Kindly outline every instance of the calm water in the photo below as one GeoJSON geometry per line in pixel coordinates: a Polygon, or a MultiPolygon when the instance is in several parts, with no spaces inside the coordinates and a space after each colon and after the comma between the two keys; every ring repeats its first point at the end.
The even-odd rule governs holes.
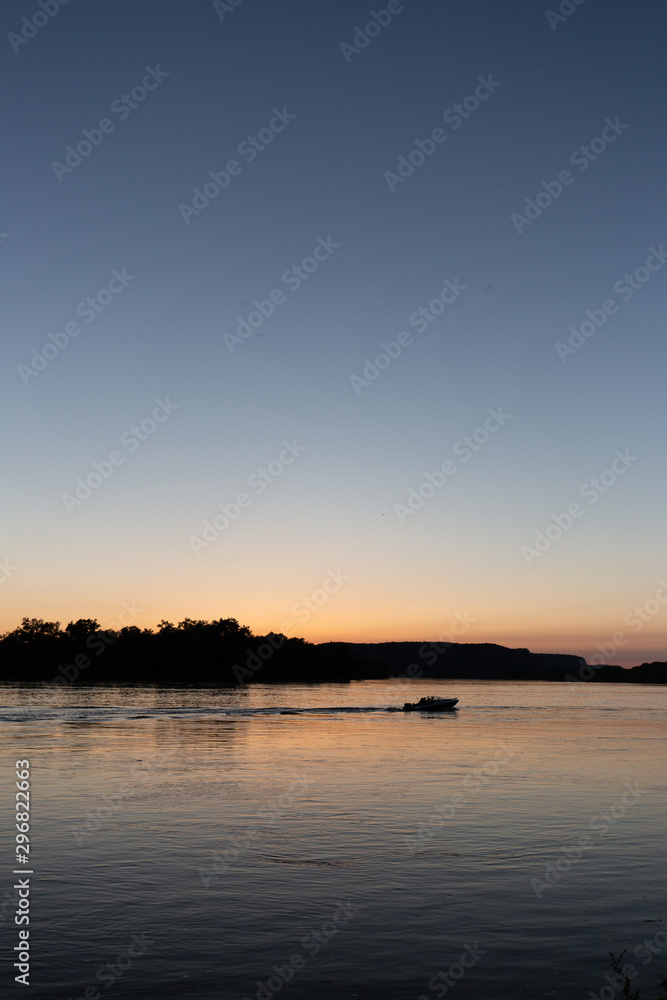
{"type": "MultiPolygon", "coordinates": [[[[607,952],[627,949],[646,994],[667,972],[667,949],[646,967],[631,952],[666,929],[665,740],[667,729],[667,690],[658,687],[418,681],[405,688],[392,681],[317,686],[256,686],[242,691],[0,688],[3,795],[0,939],[5,960],[17,941],[12,902],[14,761],[29,758],[32,775],[31,997],[216,998],[396,998],[585,998],[606,986],[607,952]],[[444,716],[392,714],[383,709],[432,692],[459,696],[460,711],[444,716]],[[559,870],[545,883],[545,866],[559,861],[559,870]]],[[[20,990],[4,961],[2,992],[20,990]]]]}

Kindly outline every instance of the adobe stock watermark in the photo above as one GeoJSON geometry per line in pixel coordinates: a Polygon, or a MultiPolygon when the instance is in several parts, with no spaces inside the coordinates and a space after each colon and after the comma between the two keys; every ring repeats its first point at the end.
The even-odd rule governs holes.
{"type": "MultiPolygon", "coordinates": [[[[559,850],[565,855],[554,862],[545,862],[543,878],[530,878],[530,885],[539,900],[545,891],[555,886],[568,871],[583,858],[584,852],[599,846],[599,842],[587,832],[580,835],[575,846],[564,845],[559,850]]],[[[649,789],[639,789],[639,782],[635,780],[634,784],[626,783],[626,790],[619,801],[611,805],[608,810],[602,810],[591,819],[588,825],[589,829],[603,836],[613,829],[621,818],[625,817],[629,808],[637,805],[641,796],[647,794],[649,789]]]]}
{"type": "Polygon", "coordinates": [[[230,14],[244,2],[244,0],[213,0],[213,7],[220,21],[223,22],[226,15],[230,14]]]}
{"type": "MultiPolygon", "coordinates": [[[[488,951],[480,947],[476,940],[473,944],[465,943],[463,951],[456,962],[452,963],[445,972],[441,970],[428,980],[428,989],[439,998],[445,997],[450,989],[464,978],[466,971],[474,967],[488,951]]],[[[422,993],[417,1000],[433,1000],[422,993]]]]}
{"type": "MultiPolygon", "coordinates": [[[[131,935],[130,944],[122,951],[116,957],[112,962],[107,962],[98,969],[96,975],[96,980],[109,989],[130,970],[137,959],[146,954],[151,946],[155,945],[155,940],[149,938],[145,932],[140,935],[135,933],[131,935]]],[[[104,995],[99,992],[95,986],[87,986],[82,995],[76,998],[69,997],[68,1000],[103,1000],[104,995]]]]}
{"type": "MultiPolygon", "coordinates": [[[[117,125],[110,117],[103,117],[93,129],[82,129],[82,138],[76,142],[76,147],[69,145],[65,148],[64,163],[56,160],[52,161],[51,166],[58,181],[62,183],[66,175],[70,174],[97,148],[102,144],[106,136],[115,131],[117,125]]],[[[120,121],[124,121],[170,74],[160,69],[159,63],[155,68],[146,65],[146,73],[140,84],[135,85],[129,93],[123,93],[111,103],[110,110],[120,121]]]]}
{"type": "MultiPolygon", "coordinates": [[[[521,552],[528,566],[551,549],[552,545],[567,531],[571,528],[575,520],[582,518],[586,510],[577,500],[568,505],[567,510],[560,513],[552,513],[550,523],[542,530],[536,530],[532,546],[522,545],[521,552]]],[[[589,505],[595,504],[628,470],[638,460],[638,456],[633,456],[627,448],[624,452],[616,450],[614,459],[607,468],[581,485],[579,492],[581,497],[587,499],[589,505]]]]}
{"type": "Polygon", "coordinates": [[[254,824],[244,829],[240,836],[226,834],[226,841],[233,845],[222,852],[212,851],[212,867],[199,869],[199,876],[205,888],[209,888],[231,869],[251,847],[255,843],[263,838],[266,832],[282,819],[299,799],[304,796],[314,782],[303,770],[301,775],[295,774],[289,787],[276,798],[269,800],[258,810],[256,814],[262,825],[254,824]]]}
{"type": "Polygon", "coordinates": [[[19,896],[18,888],[13,887],[5,891],[2,904],[0,906],[0,928],[6,923],[14,924],[14,920],[20,897],[19,896]]]}
{"type": "MultiPolygon", "coordinates": [[[[275,308],[287,303],[287,295],[280,287],[276,287],[269,293],[267,298],[262,300],[253,299],[253,308],[246,317],[237,315],[236,333],[224,332],[223,338],[230,353],[253,335],[275,311],[275,308]]],[[[282,274],[281,281],[292,293],[296,292],[319,268],[342,244],[333,241],[330,234],[326,239],[318,237],[311,255],[307,256],[298,264],[294,264],[282,274]]]]}
{"type": "MultiPolygon", "coordinates": [[[[610,316],[618,312],[619,304],[611,297],[604,300],[598,308],[584,312],[587,318],[577,327],[572,324],[569,328],[570,335],[567,344],[559,341],[554,345],[560,360],[565,364],[569,355],[574,354],[603,327],[610,316]]],[[[626,273],[614,283],[613,290],[625,303],[629,302],[634,296],[651,278],[653,274],[661,269],[667,260],[667,254],[664,249],[664,243],[659,248],[651,247],[644,264],[638,267],[631,273],[626,273]]]]}
{"type": "Polygon", "coordinates": [[[618,961],[610,951],[612,962],[613,973],[605,975],[606,984],[597,994],[589,990],[589,1000],[612,1000],[617,994],[626,1000],[639,1000],[639,992],[630,992],[630,982],[639,974],[635,966],[630,962],[620,965],[626,952],[622,952],[618,961]]]}
{"type": "MultiPolygon", "coordinates": [[[[449,139],[449,133],[440,127],[435,127],[426,139],[415,139],[415,146],[409,153],[398,157],[398,165],[395,171],[386,170],[383,176],[393,194],[399,184],[404,184],[406,180],[414,174],[415,170],[422,166],[428,157],[434,154],[438,145],[444,144],[449,139]]],[[[477,76],[479,82],[472,93],[465,97],[461,103],[457,103],[442,113],[442,119],[451,127],[451,131],[457,131],[479,108],[501,86],[500,82],[494,80],[491,73],[487,77],[477,76]]]]}
{"type": "MultiPolygon", "coordinates": [[[[127,800],[136,795],[141,785],[137,784],[122,784],[115,793],[102,795],[99,799],[100,803],[93,812],[88,809],[84,826],[70,828],[79,848],[85,843],[85,839],[102,829],[127,800]]],[[[132,779],[138,774],[144,775],[140,780],[145,782],[150,774],[171,759],[163,755],[158,758],[152,758],[148,766],[144,766],[145,761],[135,765],[130,772],[132,779]]]]}
{"type": "MultiPolygon", "coordinates": [[[[607,984],[600,989],[598,993],[589,990],[589,1000],[613,1000],[618,995],[623,1000],[638,1000],[639,992],[630,993],[628,984],[639,975],[639,971],[632,962],[621,964],[625,955],[624,950],[613,966],[615,974],[606,974],[605,979],[607,984]]],[[[650,965],[659,954],[664,951],[667,944],[667,923],[665,929],[657,932],[652,939],[645,939],[643,944],[636,946],[633,950],[633,955],[645,966],[650,965]]],[[[661,986],[667,986],[667,980],[663,980],[661,986]]]]}
{"type": "Polygon", "coordinates": [[[0,562],[0,584],[4,583],[17,571],[18,567],[10,562],[9,558],[6,558],[0,562]]]}
{"type": "Polygon", "coordinates": [[[242,490],[229,504],[222,503],[218,505],[220,512],[210,519],[203,522],[201,536],[190,535],[187,540],[196,556],[220,538],[221,534],[229,528],[239,517],[242,511],[250,507],[255,498],[263,494],[272,483],[282,476],[286,468],[290,465],[306,450],[305,446],[299,446],[295,437],[291,442],[283,440],[283,447],[277,457],[269,462],[266,467],[260,467],[247,478],[247,486],[254,491],[254,497],[242,490]]]}
{"type": "MultiPolygon", "coordinates": [[[[613,974],[606,974],[605,979],[607,984],[596,993],[589,991],[589,1000],[613,1000],[617,995],[623,1000],[639,1000],[639,991],[630,992],[630,983],[639,975],[639,971],[632,962],[622,964],[626,953],[624,949],[617,959],[611,952],[613,974]]],[[[665,929],[656,933],[652,939],[644,939],[643,944],[637,946],[632,950],[635,958],[640,959],[643,966],[649,966],[667,945],[667,923],[665,929]]],[[[667,978],[661,981],[660,985],[665,989],[667,988],[667,978]]]]}
{"type": "Polygon", "coordinates": [[[259,644],[255,650],[246,648],[246,661],[245,666],[234,664],[232,669],[239,685],[244,686],[248,678],[262,668],[284,644],[286,636],[271,632],[263,636],[264,641],[259,644]]]}
{"type": "MultiPolygon", "coordinates": [[[[314,956],[356,915],[354,911],[355,905],[349,898],[345,903],[337,901],[337,905],[330,921],[325,921],[319,928],[309,931],[301,940],[301,946],[310,956],[314,956]]],[[[301,952],[296,952],[282,965],[275,964],[272,968],[273,973],[266,981],[256,980],[257,989],[254,995],[255,1000],[272,1000],[293,978],[295,974],[306,967],[307,961],[301,952]]],[[[246,995],[242,1000],[253,1000],[246,995]]]]}
{"type": "MultiPolygon", "coordinates": [[[[230,159],[223,170],[209,171],[209,180],[205,181],[201,188],[197,187],[192,189],[193,195],[191,204],[179,202],[178,209],[185,224],[189,225],[192,217],[197,217],[224,190],[230,185],[232,178],[241,175],[244,166],[236,159],[230,159]]],[[[237,147],[236,153],[245,159],[246,163],[251,163],[297,116],[284,106],[281,110],[274,106],[269,123],[253,135],[249,135],[237,147]]]]}
{"type": "MultiPolygon", "coordinates": [[[[282,621],[280,634],[269,633],[255,650],[247,648],[245,666],[234,664],[233,671],[238,683],[243,685],[272,658],[276,651],[284,646],[284,641],[295,628],[293,621],[282,621]]],[[[327,603],[331,596],[339,591],[350,578],[339,569],[335,570],[329,569],[320,587],[314,589],[308,597],[303,597],[292,606],[291,613],[298,618],[301,624],[305,623],[327,603]]]]}
{"type": "Polygon", "coordinates": [[[339,47],[343,56],[348,64],[352,62],[353,56],[359,54],[390,24],[394,17],[403,12],[405,8],[401,0],[389,0],[385,9],[369,11],[369,20],[363,27],[355,26],[352,43],[346,42],[340,42],[339,47]]]}
{"type": "MultiPolygon", "coordinates": [[[[368,386],[402,354],[403,350],[414,343],[413,334],[403,329],[396,336],[396,340],[388,343],[382,341],[380,345],[381,350],[373,359],[365,358],[362,375],[351,374],[349,378],[356,395],[360,395],[364,387],[368,386]]],[[[428,306],[421,306],[409,315],[407,324],[420,334],[443,313],[448,306],[453,304],[468,288],[457,277],[453,280],[445,279],[442,288],[436,297],[429,302],[428,306]]]]}
{"type": "MultiPolygon", "coordinates": [[[[61,331],[48,334],[48,341],[40,350],[33,348],[31,352],[32,358],[30,365],[18,365],[17,370],[24,385],[28,385],[31,378],[36,376],[45,369],[63,351],[68,347],[71,340],[82,332],[82,328],[75,320],[66,323],[61,331]]],[[[121,294],[136,276],[127,273],[127,268],[123,267],[120,271],[113,269],[111,278],[106,285],[93,296],[89,296],[77,305],[74,312],[86,324],[90,324],[113,302],[115,297],[121,294]]]]}
{"type": "MultiPolygon", "coordinates": [[[[97,657],[101,656],[117,638],[116,630],[130,625],[146,608],[136,608],[136,603],[134,599],[130,604],[123,602],[117,620],[112,621],[107,629],[97,631],[90,634],[85,643],[86,649],[97,657]]],[[[90,667],[92,662],[88,654],[82,652],[75,656],[72,663],[57,666],[58,673],[52,679],[51,684],[56,685],[73,684],[78,678],[81,672],[90,667]]]]}
{"type": "MultiPolygon", "coordinates": [[[[436,641],[423,644],[418,651],[418,656],[426,661],[427,666],[432,666],[447,650],[449,646],[459,640],[462,635],[470,629],[477,620],[464,609],[463,613],[456,611],[449,625],[449,629],[441,631],[436,641]]],[[[410,675],[410,668],[408,668],[408,676],[421,676],[421,673],[414,675],[410,675]]],[[[411,663],[411,667],[417,666],[411,663]]]]}
{"type": "Polygon", "coordinates": [[[117,468],[125,464],[126,456],[121,449],[125,449],[127,453],[132,454],[157,431],[159,425],[165,422],[181,406],[171,402],[168,396],[166,400],[156,399],[156,405],[151,414],[143,419],[140,424],[133,425],[120,436],[120,447],[111,451],[105,459],[92,462],[92,471],[82,477],[76,479],[73,494],[65,493],[61,494],[61,499],[68,513],[72,514],[75,508],[80,507],[106,481],[111,478],[117,468]]]}
{"type": "MultiPolygon", "coordinates": [[[[394,503],[393,509],[400,523],[404,524],[407,518],[413,515],[424,506],[424,503],[446,484],[447,480],[458,472],[459,468],[452,459],[445,459],[434,472],[425,472],[425,479],[415,488],[409,488],[406,504],[394,503]]],[[[490,439],[512,416],[503,412],[501,406],[495,410],[488,408],[488,416],[482,425],[478,427],[469,435],[464,435],[452,448],[452,454],[461,458],[461,464],[468,462],[490,439]]]]}
{"type": "Polygon", "coordinates": [[[547,9],[544,13],[551,30],[555,31],[559,24],[565,22],[586,0],[562,0],[558,7],[558,11],[547,9]]]}
{"type": "Polygon", "coordinates": [[[501,742],[492,759],[473,769],[471,774],[464,779],[461,791],[454,792],[446,802],[435,806],[432,815],[418,824],[418,830],[416,835],[403,838],[408,854],[412,857],[437,835],[447,821],[454,819],[458,811],[471,802],[471,796],[477,796],[480,792],[498,772],[502,764],[506,764],[514,757],[516,752],[506,740],[501,742]]]}
{"type": "Polygon", "coordinates": [[[662,577],[658,582],[658,586],[654,595],[646,600],[643,605],[636,606],[624,616],[624,623],[630,627],[632,632],[635,634],[643,629],[644,625],[654,617],[662,612],[667,604],[667,582],[662,577]]]}
{"type": "MultiPolygon", "coordinates": [[[[537,193],[533,199],[525,198],[524,214],[513,212],[509,218],[519,235],[525,228],[531,226],[563,193],[565,189],[573,184],[576,179],[570,170],[564,169],[559,172],[556,180],[541,182],[542,190],[537,193]]],[[[571,153],[569,157],[570,164],[578,169],[579,173],[585,172],[630,125],[621,122],[617,115],[613,120],[609,117],[605,119],[605,127],[601,130],[601,135],[590,140],[588,145],[582,145],[571,153]]]]}
{"type": "MultiPolygon", "coordinates": [[[[290,613],[296,617],[300,624],[304,624],[335,594],[352,578],[345,574],[338,567],[337,570],[329,569],[322,581],[321,586],[316,588],[307,596],[303,596],[292,606],[290,613]]],[[[286,635],[294,626],[292,621],[285,621],[280,624],[286,635]]]]}
{"type": "MultiPolygon", "coordinates": [[[[571,683],[589,682],[595,675],[595,671],[601,666],[610,663],[619,650],[626,646],[629,640],[628,632],[617,630],[604,641],[595,643],[598,652],[591,656],[589,663],[583,662],[576,677],[570,674],[565,675],[565,680],[571,683]]],[[[632,633],[636,634],[643,629],[644,625],[657,615],[663,612],[667,604],[667,581],[660,579],[654,595],[646,600],[643,605],[637,605],[624,616],[623,623],[630,627],[632,633]]]]}
{"type": "Polygon", "coordinates": [[[60,12],[60,8],[68,4],[71,0],[38,0],[38,8],[30,17],[24,16],[22,20],[20,33],[11,32],[6,36],[14,52],[18,54],[22,46],[27,44],[60,12]]]}
{"type": "MultiPolygon", "coordinates": [[[[449,628],[441,631],[436,641],[425,643],[419,649],[418,656],[421,660],[425,660],[428,667],[434,665],[440,657],[445,654],[450,645],[460,640],[461,636],[467,632],[477,620],[465,609],[462,613],[457,611],[450,622],[449,628]]],[[[392,689],[398,697],[402,696],[406,697],[414,691],[414,681],[424,676],[424,666],[416,662],[412,662],[407,666],[405,675],[391,675],[392,689]]]]}
{"type": "MultiPolygon", "coordinates": [[[[477,620],[464,609],[463,613],[455,612],[448,629],[440,631],[436,641],[425,643],[418,649],[418,657],[426,661],[426,666],[433,666],[441,656],[445,654],[450,646],[459,640],[461,636],[467,632],[477,620]]],[[[412,662],[407,666],[405,675],[392,675],[389,679],[395,683],[391,686],[398,694],[414,690],[414,681],[421,678],[424,673],[424,666],[416,662],[412,662]]]]}

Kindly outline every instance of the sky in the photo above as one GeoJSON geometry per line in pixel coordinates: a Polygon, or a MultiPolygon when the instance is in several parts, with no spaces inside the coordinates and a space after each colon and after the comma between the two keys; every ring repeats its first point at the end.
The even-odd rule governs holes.
{"type": "Polygon", "coordinates": [[[625,665],[665,658],[667,607],[664,500],[665,249],[664,8],[647,0],[565,0],[560,3],[429,0],[280,4],[266,0],[69,0],[6,0],[2,8],[5,144],[0,244],[4,331],[0,630],[13,629],[24,615],[65,622],[82,617],[152,628],[162,619],[234,617],[257,632],[279,631],[317,642],[455,639],[565,652],[625,665]]]}

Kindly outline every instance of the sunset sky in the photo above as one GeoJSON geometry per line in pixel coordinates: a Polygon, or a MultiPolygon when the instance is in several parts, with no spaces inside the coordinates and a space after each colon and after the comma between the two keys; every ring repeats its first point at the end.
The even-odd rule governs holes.
{"type": "Polygon", "coordinates": [[[578,654],[627,665],[666,657],[667,587],[664,381],[667,262],[664,211],[665,12],[657,3],[614,0],[553,4],[435,0],[277,4],[268,0],[98,0],[93,4],[7,0],[3,8],[6,137],[0,243],[5,344],[0,630],[14,629],[24,615],[62,621],[92,616],[108,627],[130,606],[132,623],[152,628],[161,619],[234,617],[257,632],[282,631],[316,641],[432,640],[459,623],[460,638],[578,654]]]}

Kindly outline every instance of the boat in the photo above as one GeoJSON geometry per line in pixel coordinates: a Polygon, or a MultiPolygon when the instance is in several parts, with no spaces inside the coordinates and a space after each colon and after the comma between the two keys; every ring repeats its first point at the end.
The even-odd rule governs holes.
{"type": "Polygon", "coordinates": [[[416,703],[405,703],[403,707],[403,712],[418,711],[440,712],[453,710],[458,703],[459,699],[455,698],[423,697],[416,703]]]}

